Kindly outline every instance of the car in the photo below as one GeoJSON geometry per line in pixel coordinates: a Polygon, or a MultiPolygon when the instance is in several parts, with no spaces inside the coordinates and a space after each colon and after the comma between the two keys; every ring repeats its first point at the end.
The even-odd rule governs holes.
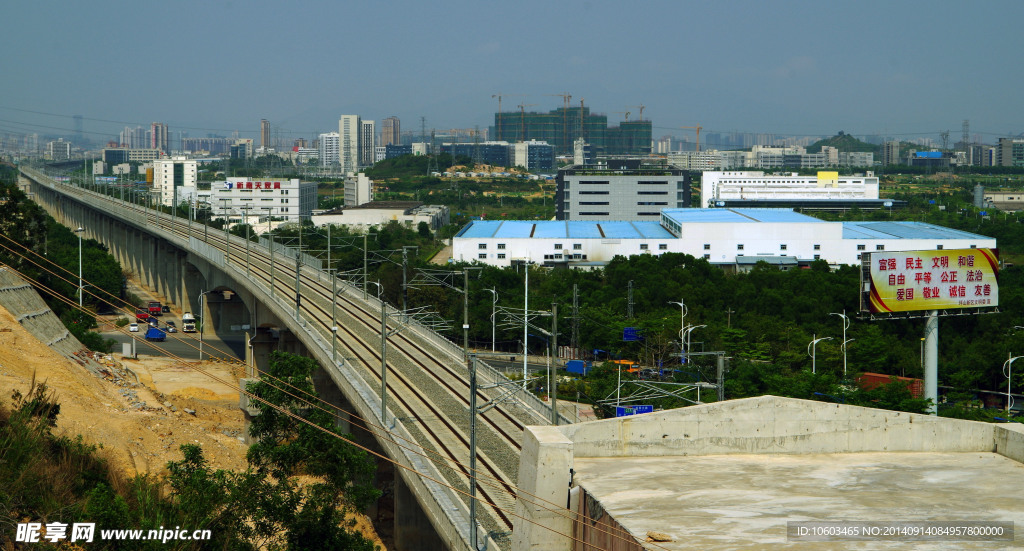
{"type": "Polygon", "coordinates": [[[148,321],[149,325],[152,327],[159,327],[159,323],[158,319],[154,317],[150,317],[148,321]]]}
{"type": "Polygon", "coordinates": [[[168,305],[162,305],[162,310],[161,308],[162,313],[170,313],[170,309],[168,305]]]}
{"type": "Polygon", "coordinates": [[[172,320],[168,320],[165,324],[165,330],[169,333],[176,333],[177,331],[176,325],[174,321],[172,320]]]}
{"type": "Polygon", "coordinates": [[[140,324],[133,322],[129,324],[129,331],[132,332],[139,332],[139,325],[140,324]]]}

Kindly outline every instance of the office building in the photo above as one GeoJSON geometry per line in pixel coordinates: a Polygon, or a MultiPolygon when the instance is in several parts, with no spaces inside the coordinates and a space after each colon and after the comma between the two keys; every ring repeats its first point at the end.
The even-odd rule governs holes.
{"type": "Polygon", "coordinates": [[[369,120],[362,120],[359,139],[359,168],[371,166],[374,162],[374,151],[376,140],[376,132],[375,121],[369,120]]]}
{"type": "Polygon", "coordinates": [[[1024,166],[1024,139],[1020,138],[999,138],[996,153],[998,166],[1016,167],[1020,167],[1024,166]]]}
{"type": "Polygon", "coordinates": [[[685,208],[690,206],[691,180],[686,172],[675,167],[643,163],[639,160],[609,159],[606,164],[596,165],[571,166],[560,169],[556,178],[556,220],[631,221],[643,220],[656,221],[660,219],[662,209],[674,207],[685,208]]]}
{"type": "Polygon", "coordinates": [[[319,161],[321,167],[330,167],[339,165],[340,161],[339,155],[340,153],[340,138],[338,133],[334,132],[320,134],[318,139],[319,161]]]}
{"type": "Polygon", "coordinates": [[[359,170],[360,153],[360,138],[362,130],[361,118],[357,115],[342,115],[339,120],[339,160],[340,168],[343,173],[355,173],[359,170]]]}
{"type": "Polygon", "coordinates": [[[228,218],[230,223],[237,223],[256,216],[265,221],[268,217],[278,220],[297,222],[301,219],[308,219],[316,205],[317,182],[301,182],[297,179],[282,179],[256,181],[243,177],[232,177],[222,182],[215,182],[211,185],[210,204],[214,218],[228,218]]]}
{"type": "Polygon", "coordinates": [[[541,141],[532,140],[527,142],[520,142],[513,145],[514,157],[513,166],[522,167],[528,171],[532,172],[545,171],[552,171],[556,168],[555,160],[554,147],[545,142],[541,141]]]}
{"type": "Polygon", "coordinates": [[[152,190],[159,198],[160,204],[164,206],[175,206],[183,200],[180,190],[184,188],[196,189],[197,183],[197,161],[183,157],[173,157],[153,160],[153,186],[152,190]]]}
{"type": "Polygon", "coordinates": [[[379,145],[383,146],[392,145],[401,145],[400,132],[400,121],[398,117],[392,116],[383,119],[382,124],[381,142],[379,145]]]}

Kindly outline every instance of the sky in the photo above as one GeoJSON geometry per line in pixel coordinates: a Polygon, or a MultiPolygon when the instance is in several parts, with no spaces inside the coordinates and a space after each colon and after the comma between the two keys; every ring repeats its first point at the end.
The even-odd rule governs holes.
{"type": "Polygon", "coordinates": [[[705,132],[751,132],[790,135],[878,134],[903,139],[925,136],[939,141],[939,131],[950,130],[951,143],[960,139],[962,120],[969,119],[971,134],[986,142],[1024,131],[1024,71],[1011,60],[1024,51],[1024,35],[1017,27],[1024,14],[1024,1],[996,0],[972,4],[956,1],[638,1],[563,0],[391,2],[222,0],[145,2],[101,0],[86,2],[12,0],[0,10],[6,23],[0,31],[0,133],[69,134],[73,115],[81,115],[90,138],[107,139],[125,127],[161,122],[194,136],[239,134],[254,138],[264,117],[283,140],[337,130],[340,114],[357,114],[366,119],[401,118],[403,131],[419,130],[423,116],[428,130],[493,126],[500,93],[504,111],[556,109],[566,93],[615,123],[627,112],[652,120],[655,135],[694,136],[678,127],[702,125],[705,132]]]}

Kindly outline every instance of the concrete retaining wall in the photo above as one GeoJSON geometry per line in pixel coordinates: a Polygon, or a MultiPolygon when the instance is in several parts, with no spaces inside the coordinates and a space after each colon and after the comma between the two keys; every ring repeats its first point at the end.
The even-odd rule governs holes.
{"type": "Polygon", "coordinates": [[[920,452],[994,451],[997,425],[894,411],[770,396],[764,396],[702,405],[616,419],[610,419],[562,427],[563,433],[574,442],[576,457],[592,457],[787,453],[920,452]]]}
{"type": "Polygon", "coordinates": [[[28,331],[42,343],[73,361],[95,372],[98,364],[85,356],[86,349],[66,328],[57,316],[49,308],[33,287],[7,266],[0,266],[0,304],[28,331]]]}

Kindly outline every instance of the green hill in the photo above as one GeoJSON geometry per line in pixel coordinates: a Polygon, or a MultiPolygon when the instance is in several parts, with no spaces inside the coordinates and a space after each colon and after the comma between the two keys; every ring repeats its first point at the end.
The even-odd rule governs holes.
{"type": "Polygon", "coordinates": [[[828,146],[833,147],[843,152],[872,152],[876,154],[880,154],[881,146],[871,144],[859,140],[850,135],[841,131],[835,136],[821,140],[807,147],[807,153],[816,153],[820,152],[823,146],[828,146]]]}

